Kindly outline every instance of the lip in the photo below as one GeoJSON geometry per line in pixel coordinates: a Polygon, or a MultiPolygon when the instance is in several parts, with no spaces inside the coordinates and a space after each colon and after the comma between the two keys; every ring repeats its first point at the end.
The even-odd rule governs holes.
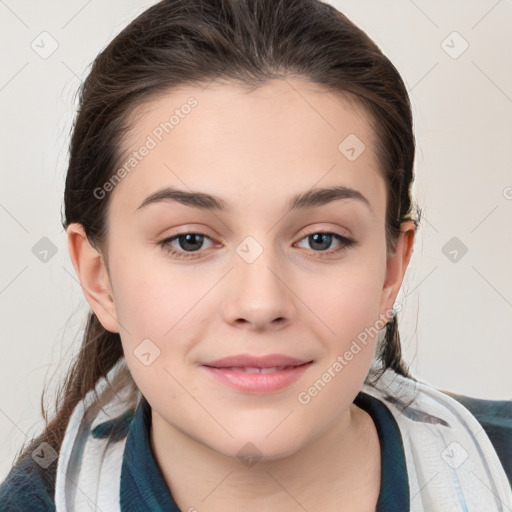
{"type": "Polygon", "coordinates": [[[299,366],[312,361],[305,359],[300,359],[280,354],[270,354],[263,356],[254,356],[246,354],[239,354],[208,362],[202,363],[205,366],[220,368],[236,367],[265,368],[293,366],[299,366]]]}
{"type": "Polygon", "coordinates": [[[241,392],[253,394],[268,394],[276,392],[285,388],[296,382],[313,363],[313,361],[304,360],[278,354],[271,354],[263,357],[244,355],[237,355],[205,363],[202,366],[212,377],[231,388],[241,392]],[[244,368],[252,369],[251,373],[245,372],[244,368]],[[256,369],[263,369],[264,373],[258,373],[256,369]]]}

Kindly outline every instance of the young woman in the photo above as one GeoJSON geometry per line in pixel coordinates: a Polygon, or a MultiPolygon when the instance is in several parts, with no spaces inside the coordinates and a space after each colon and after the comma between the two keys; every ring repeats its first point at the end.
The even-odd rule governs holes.
{"type": "Polygon", "coordinates": [[[65,220],[71,259],[91,308],[80,353],[68,374],[57,415],[21,454],[0,489],[1,510],[114,511],[400,511],[511,510],[512,495],[503,460],[503,445],[494,446],[482,423],[459,401],[411,377],[401,357],[395,301],[411,256],[419,215],[411,197],[415,145],[408,94],[399,73],[368,36],[332,7],[317,0],[164,0],[148,9],[120,33],[97,58],[83,86],[71,143],[65,194],[65,220]]]}

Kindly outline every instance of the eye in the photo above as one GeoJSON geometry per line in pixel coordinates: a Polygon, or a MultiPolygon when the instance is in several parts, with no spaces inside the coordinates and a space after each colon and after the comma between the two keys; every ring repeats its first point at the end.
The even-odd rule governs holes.
{"type": "Polygon", "coordinates": [[[314,251],[323,253],[321,256],[339,253],[348,249],[352,246],[356,244],[356,242],[341,235],[332,232],[314,231],[307,234],[302,240],[306,240],[310,244],[314,251]],[[327,250],[333,244],[333,240],[338,242],[339,246],[336,248],[331,250],[327,250]]]}
{"type": "MultiPolygon", "coordinates": [[[[206,239],[213,242],[208,235],[201,233],[185,232],[187,233],[179,233],[171,237],[165,239],[158,243],[165,251],[173,257],[179,259],[190,259],[196,257],[196,253],[200,253],[206,239]]],[[[318,252],[322,256],[327,256],[347,250],[357,242],[336,233],[331,232],[313,231],[308,233],[301,240],[307,240],[311,245],[314,252],[318,252]],[[332,244],[335,240],[339,245],[336,249],[327,250],[332,244]]]]}
{"type": "Polygon", "coordinates": [[[200,233],[179,233],[158,243],[166,252],[179,259],[186,259],[195,257],[193,253],[198,252],[202,245],[205,239],[212,240],[207,235],[200,233]],[[171,243],[176,242],[183,250],[177,250],[171,243]]]}

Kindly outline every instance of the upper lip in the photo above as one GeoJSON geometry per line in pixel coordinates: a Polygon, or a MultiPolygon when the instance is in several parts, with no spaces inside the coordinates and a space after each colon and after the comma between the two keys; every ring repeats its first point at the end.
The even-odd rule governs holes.
{"type": "Polygon", "coordinates": [[[258,368],[267,368],[293,366],[298,366],[312,361],[309,360],[301,359],[279,354],[271,354],[263,356],[253,356],[244,354],[240,354],[202,363],[205,366],[209,366],[219,368],[239,367],[258,368]]]}

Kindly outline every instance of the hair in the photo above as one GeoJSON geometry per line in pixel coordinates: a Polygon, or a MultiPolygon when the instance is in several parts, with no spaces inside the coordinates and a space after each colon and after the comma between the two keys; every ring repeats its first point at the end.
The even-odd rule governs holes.
{"type": "MultiPolygon", "coordinates": [[[[109,180],[122,162],[123,144],[133,122],[132,115],[137,108],[179,86],[205,84],[218,79],[254,89],[272,79],[301,78],[350,99],[363,107],[375,132],[377,158],[387,189],[385,229],[388,254],[392,252],[404,221],[411,220],[418,226],[421,211],[413,205],[411,194],[415,148],[410,101],[399,72],[371,39],[336,8],[319,0],[162,0],[146,10],[122,30],[95,59],[89,74],[79,89],[79,104],[72,131],[64,197],[65,219],[61,222],[65,230],[72,222],[81,224],[91,245],[100,250],[105,249],[108,231],[107,214],[111,194],[99,201],[92,192],[109,180]]],[[[41,397],[41,407],[46,423],[43,433],[31,441],[18,458],[15,465],[45,440],[58,452],[71,414],[76,405],[115,364],[124,355],[119,334],[106,331],[94,313],[89,311],[81,346],[58,390],[55,415],[49,423],[41,397]]],[[[386,324],[385,335],[377,345],[377,358],[381,363],[380,369],[370,371],[365,382],[373,386],[388,367],[411,379],[403,359],[396,315],[386,324]]],[[[138,389],[130,375],[123,374],[119,380],[132,380],[134,392],[138,389]]],[[[114,390],[119,383],[111,382],[114,390]]]]}

